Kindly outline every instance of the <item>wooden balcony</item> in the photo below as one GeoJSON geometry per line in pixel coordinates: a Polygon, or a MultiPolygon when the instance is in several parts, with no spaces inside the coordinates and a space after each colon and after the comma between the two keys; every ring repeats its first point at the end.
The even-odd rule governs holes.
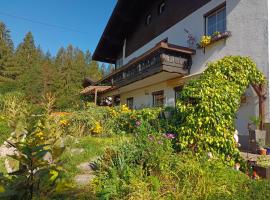
{"type": "Polygon", "coordinates": [[[109,85],[115,86],[119,88],[132,83],[143,79],[158,73],[165,71],[165,72],[176,73],[184,76],[189,74],[190,68],[192,64],[192,60],[191,55],[195,55],[195,50],[170,44],[164,42],[160,42],[153,48],[146,52],[142,55],[130,61],[127,65],[123,66],[96,83],[96,84],[109,85]]]}

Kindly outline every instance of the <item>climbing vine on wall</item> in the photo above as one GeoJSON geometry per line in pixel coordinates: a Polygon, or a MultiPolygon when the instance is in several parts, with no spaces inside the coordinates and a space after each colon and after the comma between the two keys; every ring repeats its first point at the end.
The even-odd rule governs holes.
{"type": "Polygon", "coordinates": [[[233,137],[235,130],[235,122],[236,114],[240,106],[241,101],[241,97],[249,86],[252,84],[264,84],[265,80],[263,75],[257,68],[255,63],[248,57],[232,56],[228,56],[216,62],[210,63],[209,62],[208,67],[199,79],[191,81],[186,85],[180,95],[177,107],[178,107],[179,113],[178,119],[180,123],[178,128],[179,136],[179,145],[182,150],[189,148],[191,148],[198,154],[211,152],[221,156],[222,159],[233,162],[239,158],[239,153],[233,137]]]}

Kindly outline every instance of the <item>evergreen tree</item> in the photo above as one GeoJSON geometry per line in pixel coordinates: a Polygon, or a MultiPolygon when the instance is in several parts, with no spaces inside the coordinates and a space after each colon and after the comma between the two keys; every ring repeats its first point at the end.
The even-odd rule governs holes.
{"type": "Polygon", "coordinates": [[[0,40],[1,40],[5,41],[8,47],[9,48],[13,50],[14,47],[13,42],[11,38],[10,31],[3,22],[0,22],[0,40]]]}
{"type": "Polygon", "coordinates": [[[6,83],[7,84],[12,81],[13,77],[14,78],[12,73],[10,70],[13,66],[14,65],[13,54],[13,43],[11,39],[10,32],[6,27],[4,23],[0,22],[0,82],[2,87],[3,87],[3,83],[6,83]]]}
{"type": "Polygon", "coordinates": [[[42,88],[42,82],[41,73],[42,75],[41,66],[43,53],[41,49],[40,48],[36,48],[33,36],[31,32],[28,32],[25,37],[23,41],[18,47],[16,50],[15,55],[15,70],[12,70],[17,74],[15,74],[17,86],[34,102],[39,102],[37,101],[41,98],[42,88]]]}
{"type": "MultiPolygon", "coordinates": [[[[27,33],[25,37],[14,52],[14,48],[9,31],[3,23],[0,23],[0,93],[4,91],[8,92],[14,89],[23,93],[34,103],[39,104],[42,96],[48,93],[54,93],[57,98],[56,100],[58,108],[66,108],[77,104],[80,100],[79,92],[82,90],[82,81],[85,77],[89,77],[94,80],[98,80],[107,74],[105,65],[104,63],[100,69],[98,62],[92,60],[92,57],[90,51],[83,52],[81,50],[70,45],[66,48],[60,48],[55,58],[52,57],[48,51],[45,55],[41,48],[35,46],[35,42],[31,32],[27,33]]],[[[112,66],[109,67],[112,71],[112,66]]]]}
{"type": "Polygon", "coordinates": [[[106,66],[104,63],[102,63],[101,68],[102,77],[105,77],[107,73],[106,66]]]}
{"type": "Polygon", "coordinates": [[[54,83],[56,76],[56,70],[54,66],[53,61],[49,52],[47,52],[43,59],[41,66],[42,70],[41,79],[42,77],[42,95],[44,96],[49,93],[55,93],[54,83]]]}
{"type": "Polygon", "coordinates": [[[89,50],[87,50],[85,54],[85,59],[87,64],[89,65],[92,61],[92,56],[89,50]]]}

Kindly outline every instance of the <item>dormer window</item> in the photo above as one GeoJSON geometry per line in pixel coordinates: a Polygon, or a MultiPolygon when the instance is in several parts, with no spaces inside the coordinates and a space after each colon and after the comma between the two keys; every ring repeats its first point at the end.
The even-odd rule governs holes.
{"type": "Polygon", "coordinates": [[[163,2],[159,5],[158,10],[158,15],[161,15],[165,10],[165,4],[166,6],[165,2],[163,2]]]}
{"type": "Polygon", "coordinates": [[[150,14],[148,14],[146,18],[146,25],[149,25],[150,24],[152,19],[152,15],[150,14]]]}

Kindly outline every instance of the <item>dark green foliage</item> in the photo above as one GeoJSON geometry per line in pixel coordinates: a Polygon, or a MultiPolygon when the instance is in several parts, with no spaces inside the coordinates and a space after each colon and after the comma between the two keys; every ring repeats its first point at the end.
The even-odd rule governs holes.
{"type": "Polygon", "coordinates": [[[89,55],[85,56],[83,52],[77,48],[73,48],[70,44],[67,49],[61,48],[58,53],[55,60],[56,78],[54,82],[57,89],[55,92],[57,99],[57,107],[66,107],[75,106],[79,103],[80,99],[79,93],[82,88],[82,82],[83,78],[87,76],[93,72],[93,76],[96,76],[95,79],[99,77],[98,72],[98,65],[91,61],[89,61],[89,55]]]}
{"type": "Polygon", "coordinates": [[[6,27],[4,23],[0,22],[0,86],[2,82],[9,82],[14,78],[12,74],[12,73],[9,72],[9,68],[13,66],[14,62],[13,57],[13,43],[10,36],[10,32],[6,27]]]}
{"type": "Polygon", "coordinates": [[[239,153],[233,137],[235,130],[235,122],[236,114],[240,106],[240,98],[251,84],[264,84],[264,76],[257,68],[255,63],[249,57],[231,56],[222,59],[216,62],[208,64],[208,67],[205,72],[201,75],[199,79],[191,81],[186,85],[181,93],[177,107],[179,111],[178,120],[179,145],[182,150],[192,148],[195,152],[204,154],[207,152],[212,152],[217,154],[224,160],[233,163],[234,160],[239,158],[239,153]]]}
{"type": "Polygon", "coordinates": [[[51,57],[49,53],[44,54],[41,48],[36,46],[32,33],[28,32],[22,42],[14,51],[12,41],[10,37],[10,33],[3,23],[0,23],[0,93],[6,93],[14,91],[19,91],[25,93],[28,100],[37,105],[42,101],[42,97],[49,93],[53,93],[57,97],[56,102],[56,106],[61,109],[69,107],[75,107],[81,103],[83,99],[80,97],[79,93],[82,88],[82,81],[85,77],[89,77],[94,80],[100,79],[102,75],[101,70],[98,63],[92,60],[89,50],[85,53],[81,51],[81,50],[70,45],[65,49],[61,47],[56,57],[51,57]]]}

